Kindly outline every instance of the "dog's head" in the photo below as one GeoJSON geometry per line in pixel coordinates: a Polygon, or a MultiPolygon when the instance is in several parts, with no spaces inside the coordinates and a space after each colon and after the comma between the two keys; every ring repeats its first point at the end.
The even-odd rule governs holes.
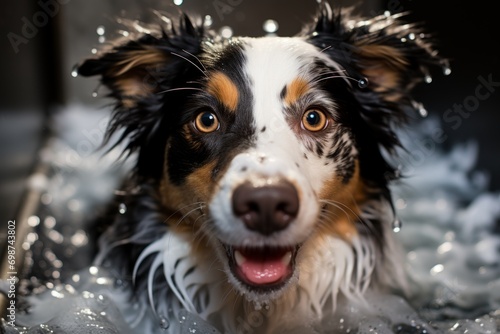
{"type": "Polygon", "coordinates": [[[86,60],[78,69],[81,75],[99,75],[117,102],[108,133],[122,130],[121,139],[128,139],[128,152],[139,152],[135,174],[139,181],[156,184],[164,209],[173,214],[167,223],[173,231],[196,235],[196,240],[215,249],[232,283],[236,288],[257,298],[272,291],[278,293],[286,288],[303,265],[299,255],[305,248],[312,254],[319,252],[322,236],[329,235],[348,242],[360,234],[367,235],[383,248],[385,222],[373,217],[369,224],[362,218],[364,205],[370,201],[391,202],[386,183],[395,177],[395,171],[385,159],[383,151],[391,152],[399,144],[392,127],[404,119],[404,108],[415,108],[408,93],[415,83],[424,78],[428,65],[440,63],[425,39],[413,26],[400,24],[395,17],[380,16],[367,21],[355,21],[334,12],[324,3],[314,23],[297,37],[219,38],[184,16],[177,25],[167,25],[159,30],[143,26],[125,40],[118,41],[93,59],[86,60]]]}

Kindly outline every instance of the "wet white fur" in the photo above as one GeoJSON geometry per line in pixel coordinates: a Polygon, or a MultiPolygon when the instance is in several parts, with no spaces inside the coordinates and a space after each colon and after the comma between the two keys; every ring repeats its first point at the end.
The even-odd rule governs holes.
{"type": "MultiPolygon", "coordinates": [[[[284,117],[280,91],[298,76],[313,82],[306,71],[307,63],[314,56],[322,58],[333,67],[339,67],[311,45],[297,38],[262,38],[245,40],[247,65],[244,70],[249,79],[254,99],[253,112],[258,135],[255,147],[236,156],[225,173],[209,206],[210,213],[215,229],[211,241],[217,252],[218,260],[214,258],[215,254],[193,254],[191,248],[193,236],[170,233],[146,248],[136,263],[136,271],[148,255],[153,255],[155,259],[149,271],[148,294],[152,305],[173,317],[182,309],[192,312],[232,333],[247,332],[252,325],[247,317],[258,312],[263,321],[255,329],[255,333],[277,332],[308,321],[314,322],[333,313],[339,298],[352,303],[363,304],[363,295],[371,282],[374,270],[384,271],[383,265],[377,262],[379,257],[372,237],[356,236],[349,242],[333,236],[324,236],[315,239],[315,244],[306,242],[317,222],[320,208],[318,195],[324,182],[332,175],[332,166],[324,166],[324,159],[310,153],[306,160],[303,153],[309,153],[301,140],[289,127],[284,117]],[[233,190],[243,182],[264,183],[269,184],[284,179],[296,185],[300,195],[300,209],[297,219],[287,229],[266,237],[246,229],[241,221],[232,213],[231,198],[233,190]],[[217,240],[233,245],[279,245],[283,246],[304,243],[297,257],[297,270],[289,285],[280,291],[264,296],[248,292],[230,272],[226,255],[217,240]],[[173,298],[155,298],[153,276],[162,265],[164,275],[173,298]],[[255,304],[266,304],[269,309],[255,310],[255,304]],[[264,126],[268,131],[259,133],[264,126]]],[[[334,101],[324,100],[332,108],[336,107],[334,101]]],[[[371,210],[382,211],[386,208],[375,207],[371,210]]]]}

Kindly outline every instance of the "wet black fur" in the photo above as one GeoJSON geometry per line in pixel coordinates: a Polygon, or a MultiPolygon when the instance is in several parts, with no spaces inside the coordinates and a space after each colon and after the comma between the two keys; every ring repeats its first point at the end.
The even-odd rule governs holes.
{"type": "MultiPolygon", "coordinates": [[[[110,230],[106,232],[102,244],[110,251],[102,258],[109,258],[114,267],[123,269],[124,278],[129,278],[136,259],[144,248],[162,235],[168,229],[163,222],[167,214],[158,202],[158,184],[163,175],[166,155],[171,181],[180,185],[189,173],[210,161],[218,161],[212,177],[228,162],[230,152],[236,147],[250,146],[255,130],[245,120],[232,124],[222,139],[213,134],[196,138],[202,144],[195,147],[186,140],[181,132],[183,125],[192,120],[193,115],[215,102],[196,90],[183,90],[161,93],[170,89],[182,87],[203,88],[203,74],[193,65],[172,53],[180,54],[199,65],[193,55],[201,58],[208,70],[226,64],[244,62],[237,39],[231,44],[205,30],[201,22],[195,22],[184,14],[177,24],[167,27],[161,24],[150,34],[133,33],[129,39],[120,41],[100,53],[97,58],[87,60],[79,66],[78,73],[84,76],[99,75],[103,84],[110,89],[110,94],[117,102],[108,131],[108,141],[113,133],[121,133],[118,142],[127,141],[126,154],[138,152],[138,159],[133,174],[131,188],[137,189],[123,199],[130,208],[125,215],[119,215],[110,230]],[[138,69],[153,93],[135,98],[134,107],[126,106],[110,71],[130,50],[143,50],[150,47],[160,50],[165,54],[166,61],[151,68],[138,69]],[[113,248],[113,242],[130,239],[127,244],[113,248]],[[194,97],[201,98],[200,102],[192,102],[194,97]]],[[[370,25],[388,19],[381,17],[362,27],[348,28],[345,23],[350,16],[336,12],[331,16],[328,5],[322,4],[314,23],[304,29],[301,35],[346,69],[349,77],[363,80],[364,61],[355,46],[356,41],[365,40],[401,50],[408,62],[407,70],[402,73],[400,85],[402,100],[395,102],[388,101],[383,93],[376,93],[371,86],[360,88],[354,80],[350,87],[342,80],[325,80],[321,84],[323,90],[335,93],[334,99],[339,106],[341,123],[350,130],[359,153],[360,171],[363,180],[376,191],[372,197],[391,201],[388,182],[398,177],[397,173],[382,155],[383,150],[393,153],[399,142],[393,128],[405,121],[405,113],[415,111],[409,92],[414,83],[423,79],[429,66],[443,61],[433,53],[429,43],[419,38],[402,43],[401,38],[413,32],[418,35],[419,31],[414,26],[398,31],[402,24],[397,20],[385,28],[370,33],[370,25]]],[[[345,179],[349,179],[354,171],[353,162],[341,148],[337,151],[322,146],[317,152],[342,160],[345,179]]],[[[245,87],[245,79],[236,72],[238,68],[227,68],[239,88],[245,87]]],[[[381,222],[371,221],[375,229],[369,230],[383,243],[381,222]]],[[[241,99],[238,108],[244,108],[253,97],[249,94],[241,99]]],[[[139,280],[145,273],[139,271],[139,280]]],[[[217,115],[222,118],[231,116],[217,115]]]]}

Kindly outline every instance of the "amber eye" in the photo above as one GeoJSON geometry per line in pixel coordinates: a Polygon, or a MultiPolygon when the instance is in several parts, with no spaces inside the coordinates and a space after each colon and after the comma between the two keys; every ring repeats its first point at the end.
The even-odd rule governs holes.
{"type": "Polygon", "coordinates": [[[220,124],[215,114],[211,112],[206,111],[199,114],[198,114],[195,120],[195,126],[198,131],[205,133],[210,133],[215,131],[219,129],[220,124]]]}
{"type": "Polygon", "coordinates": [[[312,132],[322,131],[328,124],[328,120],[324,112],[320,110],[316,109],[308,109],[304,114],[302,118],[302,124],[305,129],[312,132]]]}

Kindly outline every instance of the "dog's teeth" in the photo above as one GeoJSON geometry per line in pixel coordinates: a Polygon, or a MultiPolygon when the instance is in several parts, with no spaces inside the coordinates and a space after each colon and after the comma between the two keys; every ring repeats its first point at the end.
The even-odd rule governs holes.
{"type": "Polygon", "coordinates": [[[286,266],[288,266],[290,264],[292,257],[292,253],[293,252],[289,251],[282,257],[281,262],[286,266]]]}
{"type": "Polygon", "coordinates": [[[240,266],[245,262],[245,258],[237,249],[234,253],[234,257],[238,266],[240,266]]]}

